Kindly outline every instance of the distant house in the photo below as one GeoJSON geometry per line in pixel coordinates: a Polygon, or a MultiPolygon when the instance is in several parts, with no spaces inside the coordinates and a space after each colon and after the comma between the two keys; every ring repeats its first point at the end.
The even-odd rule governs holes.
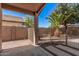
{"type": "Polygon", "coordinates": [[[2,26],[24,26],[24,23],[23,18],[14,16],[8,15],[3,15],[2,20],[2,26]]]}

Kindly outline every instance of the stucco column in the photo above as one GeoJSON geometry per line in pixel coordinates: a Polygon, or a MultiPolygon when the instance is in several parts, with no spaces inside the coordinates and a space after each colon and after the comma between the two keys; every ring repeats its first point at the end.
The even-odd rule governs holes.
{"type": "Polygon", "coordinates": [[[1,37],[2,33],[2,13],[1,2],[0,5],[0,53],[2,49],[2,35],[1,37]]]}
{"type": "Polygon", "coordinates": [[[34,20],[34,45],[36,45],[37,44],[39,39],[41,38],[39,38],[39,34],[38,23],[38,13],[35,13],[34,20]]]}

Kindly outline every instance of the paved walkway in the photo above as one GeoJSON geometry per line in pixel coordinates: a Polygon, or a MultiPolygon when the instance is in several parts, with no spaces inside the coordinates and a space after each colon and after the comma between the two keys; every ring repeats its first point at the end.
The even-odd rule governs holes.
{"type": "Polygon", "coordinates": [[[29,40],[28,39],[24,40],[19,40],[13,41],[3,42],[2,45],[2,49],[6,49],[18,47],[27,45],[31,45],[33,43],[29,40]]]}

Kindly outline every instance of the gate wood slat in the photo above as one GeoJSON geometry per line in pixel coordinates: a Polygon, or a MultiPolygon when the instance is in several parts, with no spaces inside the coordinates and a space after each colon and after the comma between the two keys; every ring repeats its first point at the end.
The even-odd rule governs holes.
{"type": "Polygon", "coordinates": [[[2,35],[3,41],[2,39],[3,43],[5,41],[17,40],[22,39],[28,39],[28,32],[26,27],[21,27],[9,26],[2,26],[2,35]]]}

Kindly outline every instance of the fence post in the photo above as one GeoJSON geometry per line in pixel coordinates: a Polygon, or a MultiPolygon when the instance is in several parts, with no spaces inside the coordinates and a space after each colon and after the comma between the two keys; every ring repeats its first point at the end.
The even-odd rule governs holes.
{"type": "Polygon", "coordinates": [[[65,24],[65,33],[66,45],[68,45],[68,40],[67,29],[67,23],[66,20],[64,26],[65,24]]]}

